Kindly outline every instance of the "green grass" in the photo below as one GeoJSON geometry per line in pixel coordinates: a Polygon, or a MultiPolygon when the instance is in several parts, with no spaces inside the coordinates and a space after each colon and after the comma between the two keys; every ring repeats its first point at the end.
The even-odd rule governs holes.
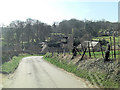
{"type": "Polygon", "coordinates": [[[15,56],[12,58],[13,59],[8,62],[5,62],[2,66],[2,72],[5,73],[9,73],[14,72],[14,71],[17,67],[21,59],[26,56],[30,56],[28,55],[20,55],[17,57],[15,56]]]}
{"type": "Polygon", "coordinates": [[[51,35],[64,35],[64,33],[51,33],[51,35]]]}
{"type": "MultiPolygon", "coordinates": [[[[110,42],[110,37],[111,37],[112,41],[113,44],[113,37],[111,36],[100,36],[102,37],[95,37],[91,40],[99,41],[99,39],[102,40],[103,38],[107,41],[110,42]]],[[[116,37],[115,36],[115,41],[118,42],[119,42],[120,38],[120,36],[116,37]]]]}
{"type": "Polygon", "coordinates": [[[51,53],[49,58],[47,55],[47,53],[44,57],[44,59],[53,64],[57,66],[58,67],[62,68],[67,71],[70,72],[74,73],[78,76],[83,77],[84,78],[89,76],[85,76],[88,75],[85,73],[88,73],[84,70],[79,71],[77,70],[77,66],[76,66],[72,64],[66,64],[68,63],[63,61],[61,62],[60,62],[56,59],[59,59],[57,57],[51,58],[50,59],[51,55],[51,53]]]}
{"type": "Polygon", "coordinates": [[[94,81],[98,86],[98,87],[107,88],[118,88],[118,83],[114,82],[115,81],[108,79],[110,80],[106,80],[105,78],[106,74],[104,73],[97,73],[97,71],[95,72],[90,72],[86,70],[80,69],[78,69],[76,65],[70,64],[66,64],[68,63],[64,61],[60,62],[58,57],[57,57],[55,53],[53,58],[51,53],[46,53],[48,54],[44,55],[44,59],[53,64],[57,66],[58,67],[62,68],[67,71],[73,73],[77,76],[88,80],[93,84],[94,81]],[[98,77],[95,76],[96,74],[97,76],[98,77]],[[92,74],[89,74],[90,73],[92,74]],[[94,78],[91,78],[92,77],[94,78]]]}
{"type": "MultiPolygon", "coordinates": [[[[94,54],[95,54],[95,57],[98,58],[102,58],[102,52],[95,52],[93,53],[91,50],[91,57],[94,58],[94,54]]],[[[119,52],[117,49],[116,52],[116,58],[119,59],[120,57],[119,58],[120,54],[120,49],[119,52]]],[[[112,58],[112,53],[114,58],[114,51],[110,51],[110,58],[112,58]]],[[[89,52],[86,52],[85,55],[87,55],[89,58],[89,52]]],[[[103,52],[103,53],[105,57],[105,52],[103,52]]],[[[70,54],[72,55],[72,51],[70,54]]],[[[78,51],[77,54],[79,55],[78,51]]],[[[83,53],[82,51],[81,56],[83,53]]]]}
{"type": "MultiPolygon", "coordinates": [[[[98,58],[102,58],[102,52],[94,52],[94,55],[93,52],[91,52],[91,55],[93,58],[95,53],[95,57],[98,58]]],[[[116,50],[116,58],[118,59],[120,55],[120,51],[116,50]]],[[[112,54],[114,54],[114,51],[110,51],[110,58],[112,58],[112,54]]],[[[84,53],[88,56],[89,56],[89,52],[84,53]]],[[[105,56],[105,52],[103,52],[104,54],[105,56]]],[[[113,56],[114,58],[114,55],[113,56]]]]}
{"type": "Polygon", "coordinates": [[[13,59],[8,62],[4,62],[6,63],[2,64],[2,73],[8,74],[14,72],[15,70],[18,66],[20,61],[23,57],[32,56],[40,56],[38,55],[32,55],[26,54],[22,54],[18,56],[15,56],[12,58],[13,59]]]}
{"type": "MultiPolygon", "coordinates": [[[[102,41],[103,37],[106,41],[110,42],[110,37],[111,37],[112,41],[112,45],[113,43],[113,37],[111,36],[100,36],[102,37],[95,37],[91,40],[99,41],[100,38],[102,41]]],[[[120,43],[120,36],[116,37],[115,36],[116,45],[119,45],[120,43]]],[[[102,57],[102,53],[100,52],[95,52],[96,59],[97,58],[102,57]]],[[[116,55],[117,53],[116,58],[119,59],[120,57],[120,51],[116,50],[116,55]],[[118,54],[119,54],[119,55],[118,56],[118,54]]],[[[112,53],[114,53],[114,51],[110,51],[110,58],[112,58],[112,53]]],[[[92,57],[94,57],[93,54],[94,53],[91,53],[92,57]]],[[[86,54],[87,55],[89,55],[88,51],[86,54]]]]}

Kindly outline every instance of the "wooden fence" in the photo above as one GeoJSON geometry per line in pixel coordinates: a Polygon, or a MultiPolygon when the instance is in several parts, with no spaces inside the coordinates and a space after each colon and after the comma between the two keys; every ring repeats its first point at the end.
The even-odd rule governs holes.
{"type": "Polygon", "coordinates": [[[109,57],[109,59],[113,59],[111,60],[115,59],[113,60],[120,59],[120,42],[118,39],[116,42],[116,37],[114,36],[109,38],[109,43],[106,45],[102,45],[99,41],[99,46],[97,48],[101,51],[95,51],[95,47],[94,49],[93,45],[89,45],[93,43],[88,42],[87,45],[86,49],[88,49],[84,52],[83,50],[83,55],[86,55],[90,57],[91,58],[92,57],[97,58],[101,58],[99,57],[105,58],[105,57],[107,54],[108,52],[109,57]],[[111,47],[109,49],[111,50],[108,51],[108,45],[111,47]]]}

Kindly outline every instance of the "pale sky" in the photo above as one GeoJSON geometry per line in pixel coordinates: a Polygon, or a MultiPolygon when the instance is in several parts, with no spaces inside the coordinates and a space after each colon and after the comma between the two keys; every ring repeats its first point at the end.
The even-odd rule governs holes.
{"type": "Polygon", "coordinates": [[[117,22],[118,20],[118,1],[120,0],[102,0],[104,1],[98,0],[0,0],[0,24],[4,24],[6,25],[10,23],[12,21],[16,20],[20,20],[24,21],[28,18],[37,19],[41,21],[42,22],[52,25],[54,21],[55,22],[60,22],[65,19],[68,20],[72,18],[75,18],[81,20],[87,19],[90,20],[99,20],[104,19],[113,22],[117,22]]]}

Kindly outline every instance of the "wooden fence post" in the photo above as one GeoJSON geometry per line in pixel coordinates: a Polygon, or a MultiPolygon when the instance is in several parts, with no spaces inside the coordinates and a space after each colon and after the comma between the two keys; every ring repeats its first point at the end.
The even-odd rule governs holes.
{"type": "Polygon", "coordinates": [[[66,55],[66,51],[64,47],[64,57],[66,55]]]}
{"type": "Polygon", "coordinates": [[[93,51],[94,58],[96,58],[95,55],[94,50],[94,48],[91,42],[92,51],[93,51]]]}
{"type": "Polygon", "coordinates": [[[77,54],[76,47],[74,45],[72,51],[73,56],[72,56],[71,60],[74,59],[74,58],[77,54]]]}
{"type": "Polygon", "coordinates": [[[110,36],[110,45],[111,47],[110,51],[111,49],[112,58],[113,60],[113,55],[112,44],[112,40],[110,36]]]}
{"type": "Polygon", "coordinates": [[[84,48],[82,44],[81,45],[82,50],[84,53],[84,48]]]}
{"type": "Polygon", "coordinates": [[[83,61],[83,58],[86,52],[87,48],[86,47],[81,58],[76,64],[77,66],[82,59],[83,61]]]}
{"type": "Polygon", "coordinates": [[[54,54],[52,50],[52,52],[52,57],[54,54]]]}
{"type": "Polygon", "coordinates": [[[115,35],[113,36],[114,46],[114,58],[116,61],[116,44],[115,39],[115,35]]]}
{"type": "Polygon", "coordinates": [[[88,41],[88,45],[89,57],[91,58],[90,46],[88,41]]]}
{"type": "Polygon", "coordinates": [[[76,48],[76,50],[79,54],[80,55],[81,55],[80,51],[76,48]]]}
{"type": "Polygon", "coordinates": [[[119,38],[120,33],[119,31],[118,40],[117,39],[118,43],[118,54],[117,52],[118,56],[117,63],[119,63],[120,57],[120,36],[119,38]]]}
{"type": "Polygon", "coordinates": [[[102,52],[102,56],[104,59],[104,55],[101,43],[101,41],[99,40],[101,52],[102,52]]]}
{"type": "Polygon", "coordinates": [[[104,62],[105,61],[109,61],[110,51],[110,44],[108,44],[107,47],[105,54],[104,62]]]}

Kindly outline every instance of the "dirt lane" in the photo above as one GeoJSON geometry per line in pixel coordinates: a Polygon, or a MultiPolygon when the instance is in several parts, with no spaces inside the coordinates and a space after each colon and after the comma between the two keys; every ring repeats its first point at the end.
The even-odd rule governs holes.
{"type": "Polygon", "coordinates": [[[6,88],[89,88],[87,84],[86,85],[85,81],[79,78],[74,76],[74,75],[67,72],[61,69],[60,69],[53,65],[47,62],[42,59],[42,56],[30,56],[32,57],[27,57],[22,59],[20,63],[18,68],[12,76],[7,79],[5,83],[3,83],[3,87],[6,88]]]}

